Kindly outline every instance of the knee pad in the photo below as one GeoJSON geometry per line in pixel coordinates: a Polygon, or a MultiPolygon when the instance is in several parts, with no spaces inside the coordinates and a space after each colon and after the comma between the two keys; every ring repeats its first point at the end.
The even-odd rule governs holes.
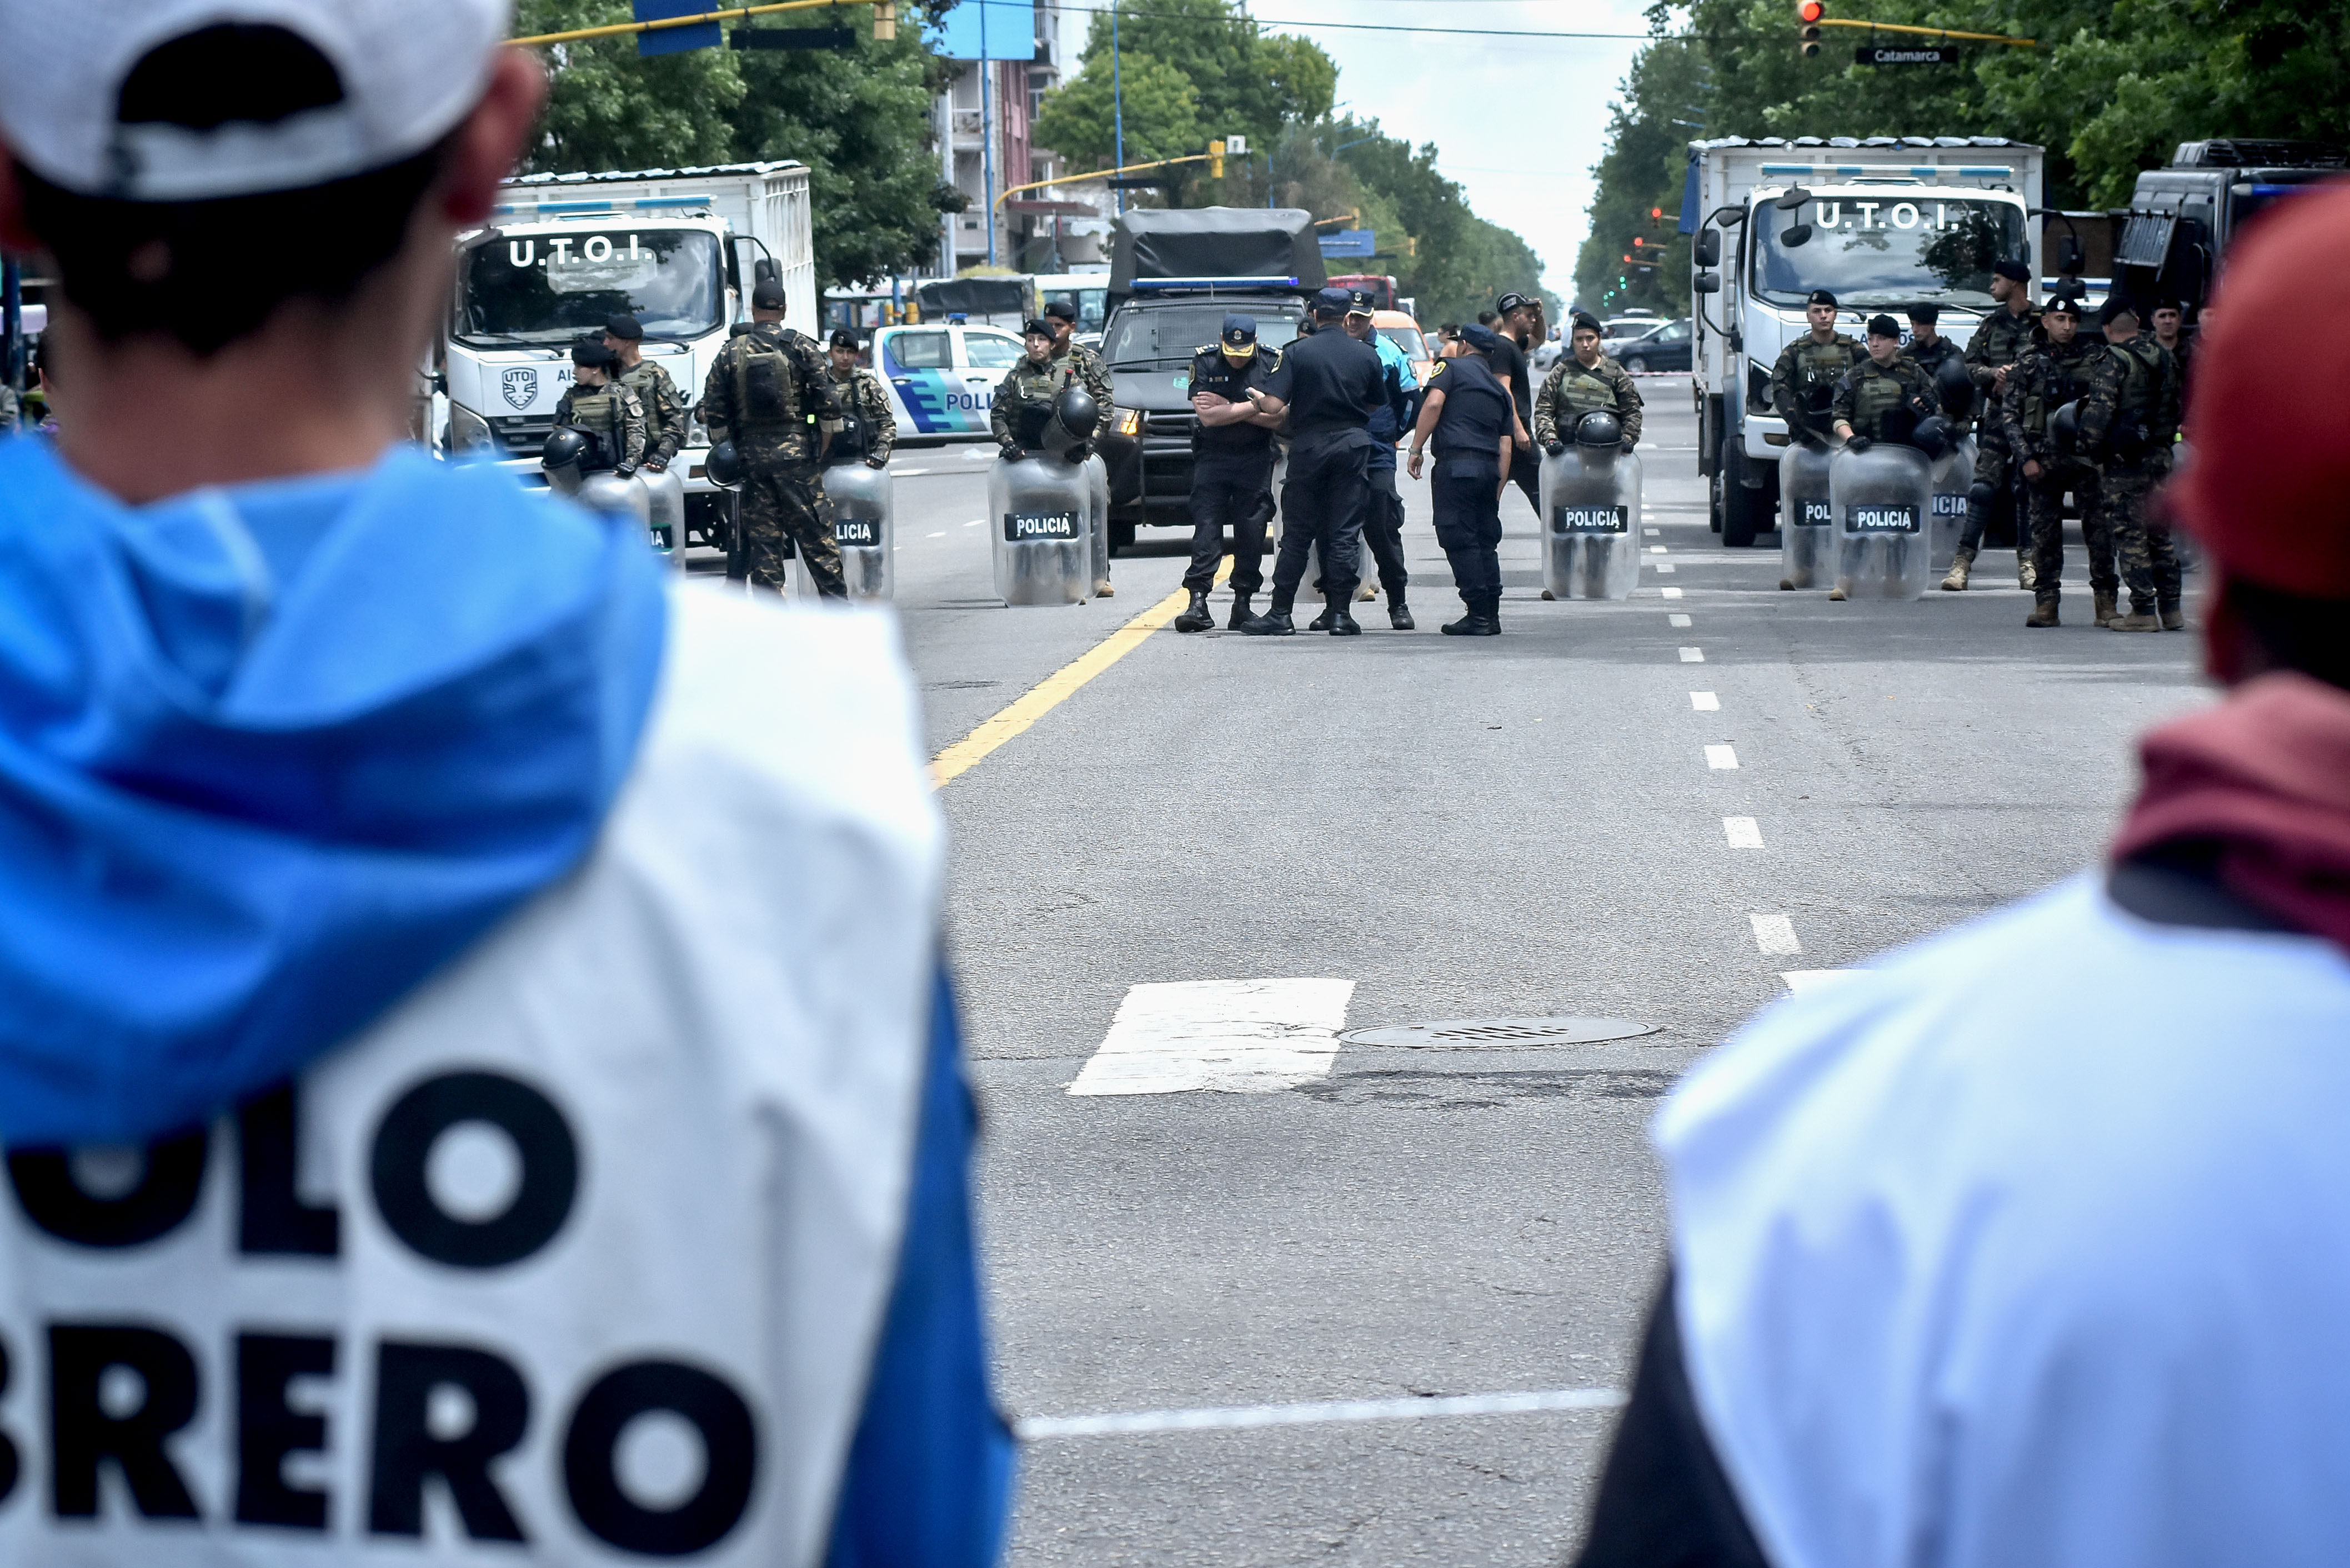
{"type": "Polygon", "coordinates": [[[1992,504],[1997,493],[1995,487],[1987,481],[1978,480],[1970,487],[1967,493],[1967,501],[1970,508],[1988,508],[1992,504]]]}

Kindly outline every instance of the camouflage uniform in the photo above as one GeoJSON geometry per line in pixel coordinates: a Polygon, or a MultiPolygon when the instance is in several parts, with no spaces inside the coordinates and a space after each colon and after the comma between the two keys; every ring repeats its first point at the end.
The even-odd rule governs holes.
{"type": "Polygon", "coordinates": [[[0,383],[0,433],[15,431],[21,422],[21,411],[18,395],[12,388],[0,383]]]}
{"type": "Polygon", "coordinates": [[[2168,530],[2148,528],[2145,512],[2152,491],[2168,473],[2179,420],[2179,379],[2173,356],[2147,336],[2123,345],[2104,344],[2088,360],[2079,422],[2080,450],[2097,462],[2102,479],[2096,505],[2100,522],[2111,529],[2121,579],[2127,586],[2133,616],[2178,615],[2182,593],[2181,571],[2168,530]]]}
{"type": "MultiPolygon", "coordinates": [[[[1057,355],[1042,367],[1025,355],[998,383],[991,407],[991,427],[1000,450],[1008,457],[1014,450],[1025,451],[1038,439],[1053,401],[1066,386],[1083,383],[1080,369],[1072,356],[1057,355]]],[[[1108,405],[1103,404],[1105,420],[1108,405]]]]}
{"type": "Polygon", "coordinates": [[[1586,412],[1607,411],[1617,415],[1625,445],[1636,443],[1641,430],[1644,405],[1631,377],[1615,360],[1603,355],[1595,366],[1586,368],[1570,354],[1563,356],[1538,389],[1534,400],[1531,439],[1539,450],[1555,441],[1571,441],[1573,426],[1586,412]]]}
{"type": "MultiPolygon", "coordinates": [[[[1940,390],[1937,378],[1944,366],[1953,360],[1962,360],[1962,350],[1949,337],[1939,337],[1930,348],[1921,348],[1913,342],[1902,349],[1903,356],[1912,361],[1936,389],[1934,400],[1937,412],[1941,412],[1940,390]]],[[[1955,433],[1963,433],[1968,430],[1970,421],[1944,413],[1955,433]]]]}
{"type": "Polygon", "coordinates": [[[635,393],[643,409],[646,423],[645,462],[665,468],[674,459],[684,440],[687,410],[667,369],[650,360],[641,360],[620,372],[620,382],[635,393]]]}
{"type": "MultiPolygon", "coordinates": [[[[1991,389],[1999,369],[2019,363],[2027,348],[2044,341],[2036,306],[2019,316],[2002,305],[1979,324],[1962,357],[1987,415],[1982,424],[1976,454],[1973,489],[1976,495],[1995,498],[2010,493],[2010,458],[1998,421],[1990,411],[1997,400],[1991,389]]],[[[1991,504],[1979,504],[1971,499],[1960,548],[1960,557],[1970,562],[1979,548],[1991,516],[1991,504]]],[[[2028,535],[2019,527],[2019,576],[2028,559],[2028,535]]]]}
{"type": "Polygon", "coordinates": [[[1898,354],[1887,366],[1865,358],[1848,369],[1835,383],[1830,411],[1830,427],[1838,421],[1851,424],[1856,434],[1873,441],[1906,441],[1918,421],[1931,413],[1936,404],[1933,384],[1913,361],[1898,354]]]}
{"type": "Polygon", "coordinates": [[[2094,338],[2077,337],[2066,344],[2043,343],[2033,346],[2012,369],[1997,407],[2002,444],[2022,474],[2023,463],[2036,460],[2043,469],[2037,481],[2022,474],[2028,504],[2028,537],[2034,571],[2034,596],[2039,604],[2059,601],[2064,546],[2063,497],[2069,490],[2080,504],[2091,586],[2102,607],[2116,591],[2112,537],[2097,509],[2098,476],[2094,465],[2077,456],[2059,456],[2047,426],[2058,409],[2082,395],[2087,361],[2102,348],[2094,338]]]}
{"type": "Polygon", "coordinates": [[[713,444],[732,438],[743,465],[742,519],[751,583],[782,591],[786,563],[795,544],[820,595],[837,598],[846,595],[830,503],[822,488],[816,461],[818,421],[834,415],[838,400],[826,355],[812,339],[775,323],[764,323],[729,338],[709,371],[700,409],[713,444]]]}
{"type": "Polygon", "coordinates": [[[1089,348],[1072,342],[1058,352],[1070,359],[1076,368],[1079,382],[1097,401],[1104,422],[1107,421],[1114,397],[1114,382],[1105,362],[1097,352],[1089,348]]]}
{"type": "Polygon", "coordinates": [[[570,425],[593,433],[602,441],[603,455],[615,468],[632,471],[642,463],[646,448],[646,418],[638,397],[626,385],[609,383],[590,389],[574,383],[560,396],[554,418],[556,427],[570,425]]]}
{"type": "Polygon", "coordinates": [[[876,466],[885,465],[895,446],[896,426],[888,391],[876,372],[861,366],[854,370],[841,398],[844,414],[853,414],[861,425],[860,456],[876,466]]]}
{"type": "Polygon", "coordinates": [[[1791,437],[1825,439],[1828,431],[1826,410],[1833,385],[1856,361],[1866,358],[1866,349],[1856,338],[1835,332],[1827,343],[1819,343],[1807,332],[1783,349],[1771,374],[1772,403],[1775,411],[1786,421],[1791,437]]]}

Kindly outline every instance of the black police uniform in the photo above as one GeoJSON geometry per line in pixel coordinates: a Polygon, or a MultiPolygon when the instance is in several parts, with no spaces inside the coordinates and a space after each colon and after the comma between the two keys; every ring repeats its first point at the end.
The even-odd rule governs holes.
{"type": "Polygon", "coordinates": [[[1512,402],[1483,355],[1471,351],[1441,362],[1427,391],[1445,394],[1430,442],[1435,452],[1430,491],[1436,535],[1450,562],[1461,597],[1473,616],[1493,617],[1502,589],[1497,551],[1503,532],[1499,519],[1500,439],[1513,431],[1512,402]]]}
{"type": "Polygon", "coordinates": [[[1281,498],[1285,526],[1274,577],[1272,614],[1288,614],[1304,574],[1308,546],[1319,545],[1326,603],[1348,613],[1360,576],[1360,541],[1372,492],[1368,469],[1377,444],[1367,425],[1383,402],[1381,362],[1375,349],[1335,328],[1322,329],[1286,348],[1263,389],[1286,403],[1290,441],[1287,473],[1281,498]]]}
{"type": "MultiPolygon", "coordinates": [[[[1226,525],[1232,530],[1234,564],[1230,584],[1237,597],[1245,601],[1262,589],[1263,544],[1271,510],[1274,432],[1266,426],[1243,423],[1212,428],[1199,422],[1192,430],[1193,469],[1189,507],[1194,531],[1191,565],[1181,582],[1186,590],[1206,592],[1213,583],[1226,525]]],[[[1246,404],[1249,389],[1268,389],[1272,370],[1263,350],[1236,364],[1225,356],[1220,342],[1197,349],[1191,366],[1189,393],[1211,392],[1236,404],[1246,404]]]]}
{"type": "MultiPolygon", "coordinates": [[[[1509,394],[1518,422],[1531,431],[1533,414],[1533,378],[1529,360],[1523,350],[1496,325],[1492,329],[1499,339],[1499,347],[1485,355],[1489,369],[1496,378],[1510,378],[1509,394]]],[[[1539,515],[1539,457],[1528,442],[1513,450],[1511,476],[1539,515]]]]}
{"type": "Polygon", "coordinates": [[[1416,415],[1417,386],[1407,384],[1404,374],[1393,361],[1382,357],[1382,402],[1367,427],[1376,444],[1368,471],[1373,493],[1363,532],[1364,544],[1372,556],[1392,618],[1401,615],[1407,625],[1406,596],[1409,579],[1401,545],[1403,503],[1396,483],[1396,444],[1410,428],[1416,415]]]}

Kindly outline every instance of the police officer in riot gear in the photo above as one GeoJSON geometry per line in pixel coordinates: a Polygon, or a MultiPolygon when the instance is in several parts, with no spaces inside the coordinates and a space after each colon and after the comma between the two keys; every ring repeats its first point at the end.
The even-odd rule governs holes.
{"type": "Polygon", "coordinates": [[[619,370],[617,357],[599,341],[583,338],[572,346],[573,383],[560,397],[554,418],[556,427],[579,429],[594,444],[581,461],[582,469],[609,468],[622,479],[633,475],[645,458],[647,440],[646,411],[632,390],[614,381],[619,370]]]}
{"type": "Polygon", "coordinates": [[[1933,384],[1918,365],[1901,353],[1898,324],[1888,314],[1871,317],[1866,327],[1866,358],[1854,365],[1835,383],[1830,408],[1834,433],[1854,452],[1865,451],[1874,441],[1909,442],[1921,421],[1936,412],[1937,400],[1933,384]]]}
{"type": "Polygon", "coordinates": [[[1901,350],[1931,379],[1937,379],[1944,365],[1950,363],[1962,363],[1962,351],[1957,344],[1939,334],[1939,307],[1931,302],[1918,302],[1908,306],[1906,313],[1911,327],[1910,340],[1901,350]]]}
{"type": "MultiPolygon", "coordinates": [[[[998,383],[991,404],[991,426],[1001,454],[1008,462],[1021,461],[1039,442],[1045,422],[1050,419],[1053,401],[1066,386],[1082,384],[1074,360],[1061,350],[1050,318],[1030,318],[1024,326],[1024,356],[998,383]]],[[[1081,462],[1087,453],[1081,449],[1070,454],[1072,462],[1081,462]]]]}
{"type": "Polygon", "coordinates": [[[2098,349],[2095,340],[2078,336],[2080,305],[2072,296],[2059,295],[2049,300],[2040,317],[2044,341],[2035,344],[2009,369],[1998,409],[2002,447],[2018,467],[2025,490],[2024,536],[2033,568],[2034,607],[2024,625],[2042,629],[2059,626],[2064,537],[2063,501],[2068,492],[2078,500],[2097,626],[2106,626],[2114,617],[2117,587],[2110,531],[2095,504],[2099,480],[2095,467],[2066,449],[2055,416],[2083,392],[2087,359],[2098,349]]]}
{"type": "Polygon", "coordinates": [[[1502,590],[1498,556],[1500,498],[1509,481],[1516,421],[1514,406],[1486,358],[1499,339],[1490,327],[1473,324],[1461,328],[1461,352],[1435,366],[1424,392],[1409,456],[1409,472],[1415,480],[1421,476],[1424,450],[1432,443],[1437,455],[1430,484],[1436,534],[1451,566],[1467,613],[1440,630],[1453,636],[1499,636],[1498,604],[1502,590]]]}
{"type": "Polygon", "coordinates": [[[1114,403],[1114,380],[1105,361],[1096,350],[1074,341],[1076,310],[1066,300],[1055,300],[1045,305],[1042,318],[1053,331],[1056,357],[1067,357],[1076,370],[1077,379],[1106,414],[1114,403]]]}
{"type": "Polygon", "coordinates": [[[1823,288],[1810,295],[1806,307],[1809,334],[1788,344],[1779,355],[1771,375],[1773,409],[1786,421],[1790,436],[1817,448],[1825,445],[1835,384],[1865,353],[1859,341],[1836,330],[1837,303],[1835,295],[1823,288]]]}
{"type": "MultiPolygon", "coordinates": [[[[1985,407],[1997,409],[2013,367],[2033,345],[2044,339],[2031,296],[2030,266],[2019,259],[2004,258],[1995,263],[1990,290],[2000,307],[1979,324],[1962,357],[1985,407]]],[[[1981,429],[1965,524],[1950,571],[1939,587],[1946,591],[1964,591],[1995,504],[2011,488],[2010,457],[1999,420],[1987,417],[1981,429]]],[[[2018,584],[2029,592],[2033,587],[2034,576],[2027,523],[2018,521],[2018,584]]]]}
{"type": "Polygon", "coordinates": [[[827,447],[825,454],[829,462],[861,458],[870,468],[886,468],[893,450],[897,431],[888,392],[876,372],[859,363],[860,348],[854,332],[837,328],[828,341],[828,358],[836,386],[840,391],[841,422],[827,447]]]}
{"type": "Polygon", "coordinates": [[[1383,401],[1381,362],[1376,351],[1340,328],[1351,302],[1347,290],[1326,286],[1314,299],[1316,332],[1287,348],[1264,388],[1247,389],[1253,405],[1276,418],[1286,416],[1291,435],[1287,473],[1282,497],[1284,526],[1268,610],[1243,624],[1246,635],[1294,635],[1292,610],[1309,545],[1318,546],[1331,636],[1360,635],[1350,607],[1359,579],[1361,532],[1372,499],[1369,465],[1375,443],[1367,426],[1383,401]]]}
{"type": "Polygon", "coordinates": [[[702,421],[714,442],[733,441],[745,474],[739,509],[751,585],[781,593],[787,580],[785,563],[795,546],[820,597],[846,597],[829,500],[822,490],[817,465],[825,424],[838,420],[839,400],[824,352],[812,338],[784,326],[785,297],[780,282],[769,277],[755,285],[750,325],[732,336],[712,364],[701,402],[702,421]]]}
{"type": "Polygon", "coordinates": [[[1278,419],[1257,409],[1248,393],[1265,389],[1279,356],[1260,351],[1255,318],[1236,313],[1225,317],[1218,341],[1196,349],[1190,369],[1190,396],[1197,419],[1191,436],[1194,464],[1189,504],[1194,529],[1191,561],[1181,584],[1191,596],[1189,606],[1172,622],[1178,632],[1201,632],[1214,625],[1207,602],[1228,526],[1232,535],[1233,566],[1231,581],[1234,597],[1228,628],[1239,630],[1251,618],[1251,600],[1262,587],[1263,543],[1272,508],[1273,445],[1278,419]]]}
{"type": "Polygon", "coordinates": [[[2168,529],[2149,527],[2147,509],[2154,489],[2168,472],[2180,418],[2180,380],[2174,359],[2150,334],[2142,334],[2138,308],[2126,296],[2114,296],[2099,313],[2105,352],[2090,357],[2079,416],[2081,452],[2099,465],[2097,515],[2111,532],[2120,578],[2130,595],[2130,611],[2114,618],[2109,628],[2121,632],[2183,629],[2182,572],[2168,529]]]}
{"type": "Polygon", "coordinates": [[[1532,441],[1543,452],[1556,455],[1573,437],[1575,426],[1583,414],[1602,410],[1614,415],[1619,424],[1621,451],[1628,453],[1636,447],[1643,421],[1643,401],[1632,379],[1616,361],[1600,353],[1601,327],[1596,317],[1577,311],[1571,320],[1570,355],[1562,358],[1545,379],[1534,402],[1532,441]]]}
{"type": "Polygon", "coordinates": [[[644,336],[641,325],[632,313],[619,313],[607,319],[603,345],[616,356],[616,379],[638,396],[647,423],[643,467],[655,473],[664,472],[683,443],[687,423],[685,404],[667,369],[658,363],[642,358],[640,347],[644,336]]]}

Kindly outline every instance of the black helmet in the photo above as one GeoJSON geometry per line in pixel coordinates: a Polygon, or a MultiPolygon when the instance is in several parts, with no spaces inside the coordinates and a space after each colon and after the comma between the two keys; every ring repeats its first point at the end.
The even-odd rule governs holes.
{"type": "Polygon", "coordinates": [[[1619,446],[1621,439],[1621,426],[1617,415],[1604,410],[1594,410],[1582,415],[1575,428],[1575,439],[1578,445],[1596,448],[1619,446]]]}
{"type": "Polygon", "coordinates": [[[1976,389],[1971,378],[1962,361],[1954,357],[1945,360],[1936,373],[1937,389],[1942,411],[1954,417],[1963,418],[1970,414],[1973,406],[1976,389]]]}
{"type": "Polygon", "coordinates": [[[744,473],[737,449],[731,440],[717,442],[711,450],[704,464],[704,472],[712,483],[723,488],[732,488],[743,483],[744,473]]]}
{"type": "Polygon", "coordinates": [[[2050,418],[2049,430],[2056,451],[2059,454],[2071,455],[2077,446],[2080,402],[2076,400],[2062,405],[2050,418]]]}
{"type": "Polygon", "coordinates": [[[1047,451],[1057,454],[1091,439],[1100,421],[1100,410],[1094,397],[1082,387],[1074,383],[1064,388],[1053,400],[1051,416],[1039,442],[1047,451]]]}
{"type": "Polygon", "coordinates": [[[1931,458],[1939,460],[1950,451],[1953,443],[1952,429],[1947,420],[1939,414],[1929,416],[1918,422],[1910,437],[1910,443],[1931,458]]]}
{"type": "Polygon", "coordinates": [[[548,471],[567,467],[584,467],[591,451],[592,444],[587,432],[571,426],[562,426],[554,430],[546,440],[542,452],[542,468],[548,471]]]}

